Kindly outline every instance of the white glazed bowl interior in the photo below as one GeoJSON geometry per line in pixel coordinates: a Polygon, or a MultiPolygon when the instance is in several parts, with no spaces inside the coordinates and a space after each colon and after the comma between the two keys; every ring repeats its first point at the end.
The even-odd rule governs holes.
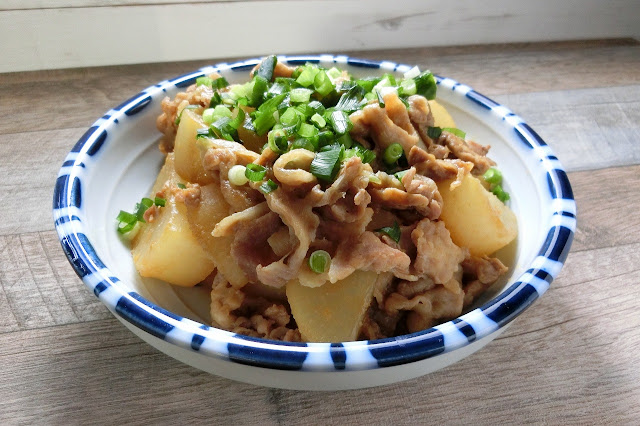
{"type": "MultiPolygon", "coordinates": [[[[518,217],[519,233],[513,266],[508,279],[491,288],[471,310],[457,319],[419,333],[371,342],[315,343],[298,345],[249,338],[209,327],[208,295],[202,288],[184,289],[153,279],[141,278],[134,268],[129,249],[120,239],[115,229],[115,218],[121,209],[130,210],[141,197],[147,196],[164,158],[157,148],[159,134],[155,126],[162,98],[183,90],[200,75],[218,71],[232,84],[247,81],[249,72],[258,58],[233,64],[218,64],[150,87],[107,113],[92,126],[69,154],[59,174],[54,197],[54,220],[66,255],[85,283],[126,326],[149,343],[173,357],[203,370],[233,379],[261,385],[298,389],[345,389],[379,385],[416,377],[446,366],[476,351],[493,339],[520,313],[545,292],[566,258],[575,228],[575,205],[566,175],[550,148],[515,113],[449,78],[438,78],[438,99],[453,114],[458,127],[466,131],[469,138],[492,147],[488,155],[496,161],[506,180],[504,187],[511,195],[510,206],[518,217]]],[[[393,72],[400,75],[412,67],[388,62],[374,62],[339,56],[324,55],[304,57],[280,57],[280,61],[297,64],[313,59],[328,68],[337,65],[359,76],[393,72]]]]}

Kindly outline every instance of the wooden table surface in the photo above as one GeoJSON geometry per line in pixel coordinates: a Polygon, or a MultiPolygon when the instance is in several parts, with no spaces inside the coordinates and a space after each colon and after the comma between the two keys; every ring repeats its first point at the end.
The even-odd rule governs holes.
{"type": "Polygon", "coordinates": [[[156,82],[203,66],[204,62],[136,65],[6,74],[0,74],[0,318],[0,424],[183,423],[264,424],[414,424],[419,423],[490,424],[534,422],[556,424],[640,424],[640,42],[617,40],[359,52],[347,52],[357,56],[415,64],[465,83],[504,104],[521,116],[551,145],[569,173],[578,206],[578,230],[565,267],[546,295],[516,320],[507,331],[481,351],[441,371],[411,381],[365,390],[321,393],[269,389],[238,383],[201,372],[158,352],[126,330],[84,286],[65,259],[53,227],[51,203],[54,180],[65,155],[96,118],[131,95],[156,82]]]}

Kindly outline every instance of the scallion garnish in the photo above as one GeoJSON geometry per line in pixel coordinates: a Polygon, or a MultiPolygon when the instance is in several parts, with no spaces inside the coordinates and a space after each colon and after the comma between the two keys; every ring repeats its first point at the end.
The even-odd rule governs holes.
{"type": "Polygon", "coordinates": [[[201,76],[196,79],[196,86],[204,85],[210,87],[212,87],[213,80],[210,77],[206,76],[201,76]]]}
{"type": "Polygon", "coordinates": [[[329,253],[323,250],[315,250],[310,256],[308,260],[308,265],[310,269],[314,272],[319,274],[323,273],[328,270],[330,266],[331,260],[329,253]]]}
{"type": "Polygon", "coordinates": [[[400,159],[404,152],[402,145],[398,143],[393,143],[384,150],[382,158],[384,162],[388,165],[392,165],[396,163],[400,159]]]}
{"type": "Polygon", "coordinates": [[[291,90],[289,95],[290,95],[291,102],[296,103],[308,103],[311,95],[312,94],[312,90],[303,88],[296,88],[291,90]]]}
{"type": "Polygon", "coordinates": [[[398,221],[394,222],[393,226],[384,227],[376,230],[376,232],[380,232],[387,235],[397,243],[400,241],[401,235],[401,231],[398,222],[396,222],[398,221]]]}
{"type": "Polygon", "coordinates": [[[227,87],[229,84],[225,77],[221,76],[213,80],[211,87],[215,89],[221,89],[227,87]]]}
{"type": "Polygon", "coordinates": [[[155,197],[154,200],[154,205],[158,206],[159,207],[164,207],[166,204],[166,200],[163,198],[159,197],[155,197]]]}
{"type": "Polygon", "coordinates": [[[305,149],[310,151],[315,152],[317,148],[313,143],[311,140],[303,138],[298,138],[292,143],[290,148],[291,150],[296,149],[305,149]]]}
{"type": "Polygon", "coordinates": [[[136,204],[135,209],[135,214],[139,222],[145,222],[144,218],[144,214],[148,208],[152,206],[154,201],[149,198],[142,198],[140,202],[136,204]]]}
{"type": "Polygon", "coordinates": [[[310,120],[316,127],[321,128],[325,127],[326,125],[326,120],[320,114],[316,113],[311,116],[310,120]]]}
{"type": "Polygon", "coordinates": [[[399,181],[403,181],[402,180],[404,176],[408,171],[409,170],[403,170],[394,174],[394,175],[399,181]]]}
{"type": "Polygon", "coordinates": [[[266,173],[266,168],[260,165],[253,163],[251,163],[246,165],[245,175],[248,180],[254,182],[261,181],[265,177],[266,173]]]}
{"type": "Polygon", "coordinates": [[[354,143],[353,148],[346,149],[344,153],[344,159],[346,159],[355,156],[359,157],[363,163],[371,163],[375,158],[375,153],[372,151],[365,148],[361,145],[357,143],[354,143]]]}
{"type": "Polygon", "coordinates": [[[241,165],[236,164],[230,168],[228,174],[229,182],[234,185],[239,186],[245,185],[248,181],[248,178],[246,176],[246,167],[241,165]]]}
{"type": "Polygon", "coordinates": [[[326,147],[316,154],[310,165],[310,172],[319,179],[325,181],[333,181],[337,173],[344,147],[337,145],[331,145],[333,146],[326,147]]]}
{"type": "Polygon", "coordinates": [[[342,135],[348,132],[353,128],[353,124],[348,115],[344,111],[336,110],[329,113],[325,118],[331,125],[336,134],[342,135]]]}
{"type": "Polygon", "coordinates": [[[434,75],[429,71],[424,71],[416,77],[414,79],[416,86],[416,93],[423,96],[429,100],[435,99],[437,87],[434,75]]]}
{"type": "Polygon", "coordinates": [[[268,134],[268,145],[271,150],[278,154],[285,153],[288,147],[288,142],[286,132],[282,129],[273,129],[268,134]]]}
{"type": "Polygon", "coordinates": [[[176,184],[179,189],[186,189],[186,185],[182,183],[178,183],[176,184]]]}
{"type": "Polygon", "coordinates": [[[267,181],[260,185],[259,189],[263,194],[267,194],[277,189],[278,187],[277,183],[270,179],[267,180],[267,181]]]}
{"type": "Polygon", "coordinates": [[[213,136],[211,131],[210,128],[200,128],[202,129],[197,129],[196,133],[196,137],[197,139],[200,138],[209,137],[213,136]]]}
{"type": "Polygon", "coordinates": [[[385,108],[385,104],[384,99],[382,95],[380,90],[376,90],[375,92],[376,92],[378,103],[380,108],[385,108]]]}
{"type": "Polygon", "coordinates": [[[458,137],[462,139],[465,139],[466,135],[467,134],[463,131],[459,129],[455,128],[451,128],[447,127],[448,128],[442,128],[442,131],[446,131],[453,134],[458,137]]]}
{"type": "Polygon", "coordinates": [[[323,96],[327,95],[333,91],[335,87],[334,86],[326,72],[321,70],[316,75],[314,79],[314,87],[316,92],[323,96]]]}
{"type": "Polygon", "coordinates": [[[314,82],[316,74],[319,72],[319,69],[307,63],[302,69],[300,75],[296,78],[296,82],[305,87],[311,86],[314,82]]]}
{"type": "Polygon", "coordinates": [[[255,75],[253,79],[253,87],[251,93],[250,104],[255,107],[257,107],[263,103],[267,90],[268,84],[268,80],[259,75],[255,75]]]}
{"type": "Polygon", "coordinates": [[[351,112],[356,110],[360,108],[360,103],[365,93],[361,86],[354,84],[347,92],[343,94],[338,102],[334,108],[336,110],[351,112]]]}
{"type": "Polygon", "coordinates": [[[263,59],[255,74],[255,75],[259,76],[268,81],[272,81],[275,67],[277,63],[277,58],[275,55],[271,55],[263,59]]]}
{"type": "Polygon", "coordinates": [[[427,136],[430,138],[435,140],[435,139],[439,138],[442,132],[442,128],[438,127],[428,127],[427,132],[427,136]]]}
{"type": "Polygon", "coordinates": [[[483,174],[483,177],[485,181],[491,184],[501,184],[502,180],[502,174],[497,168],[491,167],[483,174]]]}
{"type": "Polygon", "coordinates": [[[510,199],[510,195],[505,191],[504,190],[501,185],[497,184],[499,185],[492,185],[491,190],[491,191],[498,199],[504,203],[510,199]]]}
{"type": "Polygon", "coordinates": [[[318,129],[314,126],[310,124],[305,123],[301,123],[301,124],[297,132],[299,136],[307,139],[311,139],[318,136],[318,129]]]}
{"type": "Polygon", "coordinates": [[[175,121],[175,125],[179,125],[182,115],[184,112],[184,110],[188,109],[192,110],[200,108],[200,105],[188,105],[184,107],[176,117],[175,121]]]}
{"type": "Polygon", "coordinates": [[[121,210],[115,219],[119,222],[118,223],[117,229],[120,234],[125,234],[133,230],[138,221],[137,216],[128,212],[121,210]]]}

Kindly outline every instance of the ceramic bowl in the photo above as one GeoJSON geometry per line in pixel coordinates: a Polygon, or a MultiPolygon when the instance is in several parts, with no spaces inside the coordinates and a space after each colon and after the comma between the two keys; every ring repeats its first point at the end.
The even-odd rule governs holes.
{"type": "MultiPolygon", "coordinates": [[[[135,270],[128,247],[119,240],[115,227],[115,217],[120,209],[129,209],[149,191],[164,158],[157,148],[159,134],[155,126],[162,99],[186,88],[198,77],[216,71],[225,76],[230,83],[244,82],[259,58],[230,64],[222,63],[157,83],[110,110],[90,127],[67,156],[57,177],[53,202],[53,216],[62,247],[70,263],[86,285],[124,325],[145,341],[174,358],[205,371],[236,380],[260,385],[293,389],[333,390],[375,386],[414,378],[447,366],[477,351],[503,332],[506,326],[542,295],[559,272],[568,253],[576,225],[576,209],[567,175],[549,146],[519,117],[503,106],[449,78],[437,77],[439,101],[448,108],[459,126],[474,140],[492,146],[489,156],[497,162],[506,179],[505,188],[511,195],[510,206],[518,217],[519,237],[509,278],[488,291],[478,303],[460,317],[420,332],[382,340],[327,343],[286,343],[237,335],[207,325],[208,297],[201,289],[176,288],[157,280],[141,278],[135,270]]],[[[322,55],[318,56],[280,56],[279,60],[290,65],[314,62],[328,68],[337,65],[358,76],[394,73],[400,76],[412,67],[385,61],[377,62],[341,56],[322,55]]]]}

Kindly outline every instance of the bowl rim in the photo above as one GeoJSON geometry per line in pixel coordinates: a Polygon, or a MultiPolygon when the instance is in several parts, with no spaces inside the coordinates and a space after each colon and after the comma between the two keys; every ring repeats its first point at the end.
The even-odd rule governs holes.
{"type": "MultiPolygon", "coordinates": [[[[82,204],[82,180],[87,171],[86,158],[94,156],[108,141],[109,130],[125,117],[132,117],[163,96],[166,91],[189,87],[196,78],[212,72],[245,72],[253,68],[262,58],[254,58],[231,63],[218,63],[150,86],[108,112],[94,123],[77,142],[64,161],[56,180],[53,197],[53,219],[63,251],[76,273],[113,314],[149,334],[185,349],[216,358],[269,369],[321,371],[364,370],[407,364],[453,351],[485,337],[506,326],[545,292],[562,267],[570,248],[576,228],[576,207],[571,187],[565,171],[552,151],[539,135],[518,116],[505,107],[465,85],[448,78],[435,75],[438,86],[448,89],[487,110],[514,130],[518,138],[533,154],[546,174],[549,194],[552,200],[547,211],[549,228],[545,240],[531,264],[501,293],[481,306],[457,318],[419,332],[379,340],[328,343],[290,343],[246,336],[208,326],[180,316],[150,302],[136,292],[128,290],[100,259],[84,231],[82,204]]],[[[360,68],[379,69],[388,72],[406,72],[414,66],[385,61],[376,61],[340,55],[278,55],[278,60],[293,66],[308,62],[360,68]]]]}

